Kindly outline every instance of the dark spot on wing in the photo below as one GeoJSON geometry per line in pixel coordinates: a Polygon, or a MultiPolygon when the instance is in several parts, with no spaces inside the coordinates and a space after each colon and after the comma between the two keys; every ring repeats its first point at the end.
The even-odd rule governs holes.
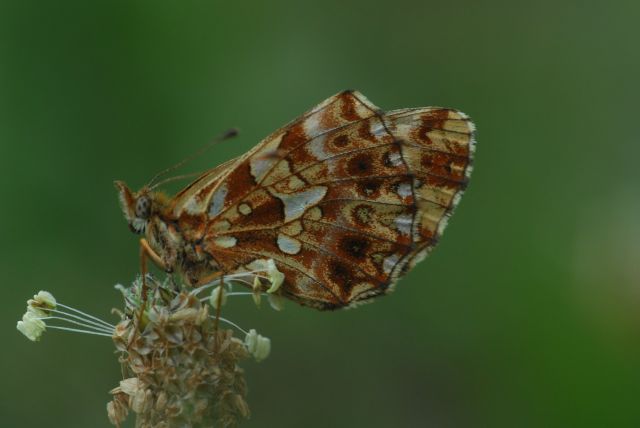
{"type": "Polygon", "coordinates": [[[347,169],[349,173],[354,176],[365,175],[371,171],[373,167],[372,162],[371,155],[364,153],[355,156],[349,160],[347,169]]]}

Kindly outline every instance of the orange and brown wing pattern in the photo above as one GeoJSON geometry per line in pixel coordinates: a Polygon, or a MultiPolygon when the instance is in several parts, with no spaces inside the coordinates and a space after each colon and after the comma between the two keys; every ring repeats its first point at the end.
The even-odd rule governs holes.
{"type": "Polygon", "coordinates": [[[350,306],[374,296],[388,292],[397,278],[428,253],[437,241],[468,180],[473,149],[473,125],[465,115],[454,110],[438,108],[408,109],[383,113],[358,92],[348,91],[334,96],[270,136],[191,197],[200,199],[209,219],[201,246],[217,261],[224,273],[247,269],[255,259],[272,258],[286,277],[281,293],[297,302],[322,309],[350,306]]]}

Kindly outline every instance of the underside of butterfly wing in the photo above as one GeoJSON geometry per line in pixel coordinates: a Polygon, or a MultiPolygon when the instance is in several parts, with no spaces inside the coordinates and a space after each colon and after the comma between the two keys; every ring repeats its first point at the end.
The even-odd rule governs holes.
{"type": "Polygon", "coordinates": [[[468,181],[474,144],[474,126],[465,115],[455,110],[440,108],[403,109],[384,113],[358,92],[348,91],[332,97],[268,137],[244,156],[183,192],[175,208],[177,219],[207,218],[194,237],[225,274],[249,269],[256,259],[272,258],[285,276],[285,282],[280,291],[284,296],[305,305],[326,309],[350,306],[391,290],[394,282],[435,246],[468,181]]]}

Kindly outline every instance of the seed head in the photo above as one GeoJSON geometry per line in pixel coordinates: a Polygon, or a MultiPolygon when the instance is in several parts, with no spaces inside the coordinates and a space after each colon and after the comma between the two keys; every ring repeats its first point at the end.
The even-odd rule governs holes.
{"type": "Polygon", "coordinates": [[[191,293],[181,291],[167,301],[165,294],[157,291],[152,298],[145,313],[146,323],[141,332],[133,319],[127,317],[116,326],[113,339],[117,349],[123,352],[121,361],[130,377],[121,382],[112,392],[114,397],[107,408],[110,419],[113,423],[121,423],[129,410],[137,414],[137,427],[218,426],[227,427],[236,425],[238,421],[249,416],[249,410],[245,400],[247,390],[243,372],[238,363],[250,355],[244,343],[233,335],[232,330],[216,329],[214,320],[209,314],[209,306],[191,293]]]}

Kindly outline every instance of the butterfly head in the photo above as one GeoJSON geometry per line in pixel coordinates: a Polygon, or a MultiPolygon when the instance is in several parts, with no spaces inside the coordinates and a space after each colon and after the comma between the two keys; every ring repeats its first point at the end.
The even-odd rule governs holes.
{"type": "Polygon", "coordinates": [[[123,181],[115,181],[115,185],[119,193],[120,204],[123,211],[124,216],[128,223],[131,230],[137,234],[141,234],[145,231],[147,224],[155,209],[154,194],[146,186],[137,192],[132,192],[123,181]]]}

